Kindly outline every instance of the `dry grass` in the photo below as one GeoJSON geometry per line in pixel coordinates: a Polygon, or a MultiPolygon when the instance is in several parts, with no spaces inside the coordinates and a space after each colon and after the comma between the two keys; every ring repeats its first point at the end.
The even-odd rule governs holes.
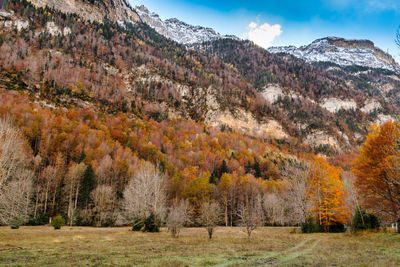
{"type": "Polygon", "coordinates": [[[375,234],[350,235],[344,234],[290,234],[291,228],[264,228],[256,230],[250,240],[239,228],[217,228],[214,240],[208,241],[206,230],[197,228],[184,229],[179,239],[174,239],[164,230],[160,233],[150,233],[132,232],[127,228],[106,228],[66,227],[57,231],[49,227],[23,227],[16,231],[5,227],[0,227],[0,265],[9,266],[108,266],[258,266],[272,265],[279,266],[400,266],[400,235],[379,233],[375,234]]]}

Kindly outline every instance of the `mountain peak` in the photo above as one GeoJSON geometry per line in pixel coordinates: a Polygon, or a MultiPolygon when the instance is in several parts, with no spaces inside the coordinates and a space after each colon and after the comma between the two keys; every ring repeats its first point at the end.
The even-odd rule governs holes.
{"type": "Polygon", "coordinates": [[[153,12],[149,11],[146,7],[142,5],[143,6],[136,6],[137,13],[138,13],[141,19],[151,27],[155,29],[158,33],[170,39],[182,44],[187,45],[220,39],[239,39],[238,37],[230,35],[221,35],[214,30],[210,28],[200,26],[196,26],[190,25],[175,18],[171,18],[166,20],[162,20],[159,15],[153,12]]]}
{"type": "Polygon", "coordinates": [[[272,47],[267,50],[273,53],[288,53],[309,62],[318,62],[325,61],[334,63],[342,66],[357,65],[373,68],[380,68],[395,71],[399,71],[400,67],[392,56],[378,48],[375,45],[372,41],[363,39],[357,40],[352,40],[339,37],[332,37],[332,36],[315,40],[311,44],[299,47],[299,48],[293,46],[279,47],[272,47]]]}

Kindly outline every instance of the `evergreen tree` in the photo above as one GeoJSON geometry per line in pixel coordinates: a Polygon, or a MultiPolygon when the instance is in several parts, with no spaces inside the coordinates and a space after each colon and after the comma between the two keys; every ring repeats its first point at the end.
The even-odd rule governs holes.
{"type": "Polygon", "coordinates": [[[257,159],[255,159],[255,164],[254,162],[253,168],[255,173],[254,174],[256,178],[260,178],[262,176],[259,161],[258,163],[257,159]]]}
{"type": "Polygon", "coordinates": [[[224,161],[223,159],[222,164],[220,168],[219,177],[217,178],[219,178],[225,173],[229,173],[229,170],[227,164],[225,160],[224,161]]]}
{"type": "Polygon", "coordinates": [[[86,169],[80,183],[80,187],[78,199],[78,207],[82,209],[83,208],[87,207],[90,201],[90,195],[91,193],[94,189],[96,185],[95,184],[95,174],[93,168],[91,164],[89,164],[86,169]]]}

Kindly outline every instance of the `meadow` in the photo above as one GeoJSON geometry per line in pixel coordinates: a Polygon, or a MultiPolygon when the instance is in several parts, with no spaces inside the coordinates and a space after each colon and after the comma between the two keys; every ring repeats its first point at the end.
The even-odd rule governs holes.
{"type": "Polygon", "coordinates": [[[127,227],[117,228],[63,227],[60,231],[46,226],[32,227],[26,226],[14,231],[8,227],[0,227],[0,266],[7,266],[400,266],[400,235],[393,233],[364,233],[356,235],[344,233],[338,234],[308,234],[292,233],[294,228],[274,227],[266,227],[255,230],[249,240],[246,235],[240,228],[221,227],[217,228],[213,240],[208,240],[206,231],[202,228],[189,228],[183,229],[179,238],[174,238],[163,228],[160,233],[151,233],[133,232],[127,227]]]}

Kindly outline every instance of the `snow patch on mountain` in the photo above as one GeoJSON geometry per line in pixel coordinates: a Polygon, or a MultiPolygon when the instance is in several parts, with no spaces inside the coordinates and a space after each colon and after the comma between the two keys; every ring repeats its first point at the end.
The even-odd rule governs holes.
{"type": "Polygon", "coordinates": [[[391,56],[375,46],[374,43],[368,40],[348,40],[336,37],[327,37],[315,41],[308,45],[302,46],[298,48],[294,46],[272,47],[268,49],[269,52],[274,53],[286,53],[302,59],[308,62],[331,62],[343,66],[356,65],[373,68],[380,68],[395,71],[400,71],[400,67],[395,60],[391,56]]]}
{"type": "Polygon", "coordinates": [[[142,5],[143,6],[136,6],[136,11],[142,20],[144,22],[154,29],[160,34],[166,37],[179,43],[187,45],[204,42],[227,38],[232,39],[239,39],[238,37],[229,35],[221,35],[217,33],[212,29],[199,26],[193,26],[185,23],[175,18],[165,20],[162,20],[158,14],[149,11],[146,7],[142,5]]]}

